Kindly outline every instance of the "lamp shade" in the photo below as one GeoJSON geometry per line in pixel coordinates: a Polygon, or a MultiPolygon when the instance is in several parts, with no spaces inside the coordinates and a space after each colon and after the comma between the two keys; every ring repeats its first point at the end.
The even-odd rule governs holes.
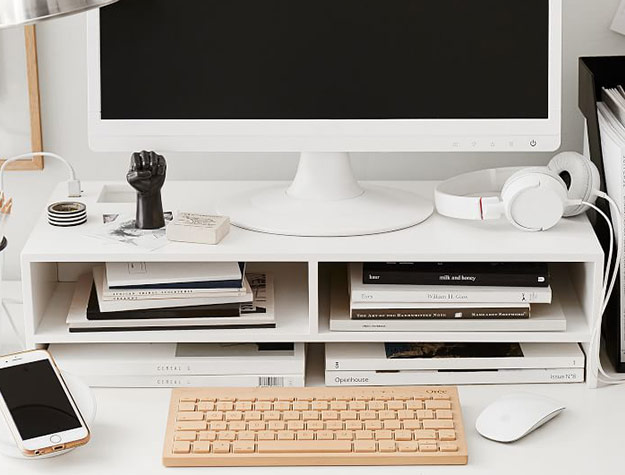
{"type": "Polygon", "coordinates": [[[16,26],[20,26],[35,23],[44,20],[61,16],[69,15],[104,6],[115,2],[118,0],[0,0],[0,29],[16,26]]]}

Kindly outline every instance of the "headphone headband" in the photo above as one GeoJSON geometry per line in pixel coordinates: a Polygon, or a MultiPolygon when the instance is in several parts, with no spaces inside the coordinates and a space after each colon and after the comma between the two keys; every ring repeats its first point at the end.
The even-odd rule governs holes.
{"type": "Polygon", "coordinates": [[[506,167],[504,168],[496,168],[466,173],[447,180],[439,184],[435,192],[435,199],[437,211],[442,215],[453,218],[472,220],[482,220],[487,219],[484,207],[484,199],[489,198],[488,202],[492,204],[494,196],[498,196],[507,180],[524,167],[506,167]]]}

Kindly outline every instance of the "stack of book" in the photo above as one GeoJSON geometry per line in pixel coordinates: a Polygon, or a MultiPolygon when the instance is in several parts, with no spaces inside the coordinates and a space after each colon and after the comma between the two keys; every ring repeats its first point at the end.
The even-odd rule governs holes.
{"type": "Polygon", "coordinates": [[[92,387],[245,387],[266,386],[303,387],[305,382],[305,345],[288,343],[179,343],[141,344],[51,344],[49,349],[61,369],[78,376],[92,387]]]}
{"type": "Polygon", "coordinates": [[[82,276],[78,279],[66,322],[71,332],[196,329],[248,328],[252,327],[275,328],[273,276],[262,273],[245,273],[245,264],[237,263],[107,263],[82,276]]]}
{"type": "Polygon", "coordinates": [[[552,298],[548,265],[544,263],[366,263],[349,265],[349,300],[338,292],[333,292],[330,329],[338,331],[566,331],[566,319],[558,301],[552,298]]]}
{"type": "Polygon", "coordinates": [[[468,384],[518,384],[541,383],[572,383],[584,381],[585,355],[577,343],[481,343],[374,343],[326,344],[326,361],[325,382],[327,386],[367,386],[440,384],[445,385],[468,384]]]}

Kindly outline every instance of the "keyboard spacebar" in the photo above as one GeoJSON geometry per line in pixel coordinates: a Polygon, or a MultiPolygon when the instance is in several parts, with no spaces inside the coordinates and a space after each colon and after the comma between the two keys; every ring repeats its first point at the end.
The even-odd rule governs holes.
{"type": "Polygon", "coordinates": [[[309,440],[301,441],[257,441],[258,453],[343,453],[352,451],[352,445],[350,441],[328,440],[329,441],[309,440]]]}

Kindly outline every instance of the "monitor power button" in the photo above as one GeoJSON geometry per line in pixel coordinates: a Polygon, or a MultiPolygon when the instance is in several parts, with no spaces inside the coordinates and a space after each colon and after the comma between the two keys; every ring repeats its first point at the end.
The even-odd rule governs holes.
{"type": "Polygon", "coordinates": [[[537,146],[537,141],[533,139],[530,142],[530,146],[533,148],[537,146]]]}

